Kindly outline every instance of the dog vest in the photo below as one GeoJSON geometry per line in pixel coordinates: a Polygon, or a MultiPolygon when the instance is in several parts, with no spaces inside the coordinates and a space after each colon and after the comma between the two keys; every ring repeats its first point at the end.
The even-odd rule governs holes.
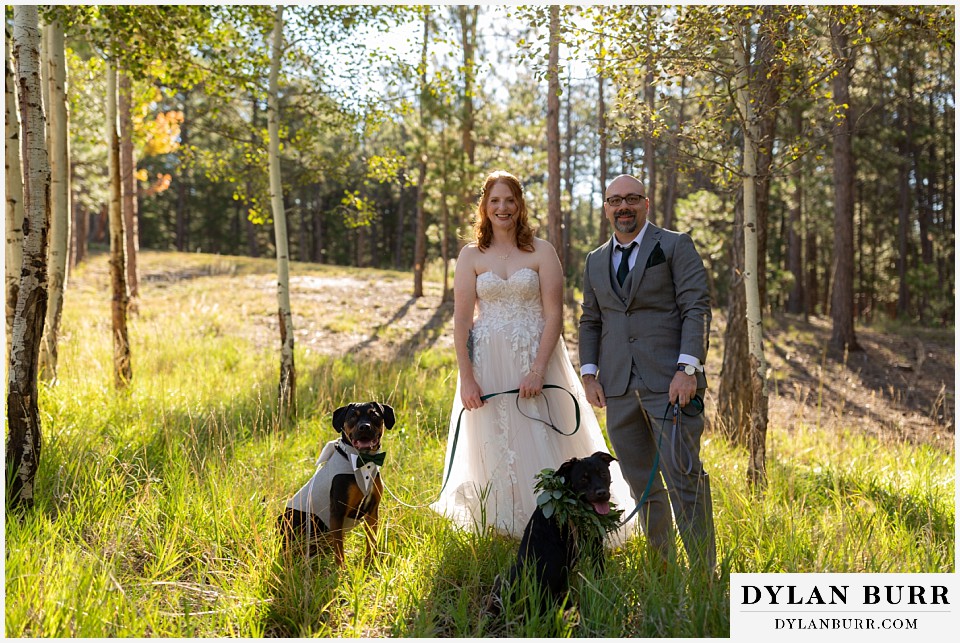
{"type": "MultiPolygon", "coordinates": [[[[285,507],[317,515],[329,528],[331,502],[330,491],[334,477],[338,475],[353,475],[360,489],[365,497],[369,496],[373,488],[373,484],[379,474],[380,467],[372,462],[358,466],[358,451],[340,438],[327,443],[322,450],[316,464],[317,470],[311,478],[288,502],[285,507]]],[[[357,521],[350,518],[344,518],[344,531],[354,527],[357,521]]]]}

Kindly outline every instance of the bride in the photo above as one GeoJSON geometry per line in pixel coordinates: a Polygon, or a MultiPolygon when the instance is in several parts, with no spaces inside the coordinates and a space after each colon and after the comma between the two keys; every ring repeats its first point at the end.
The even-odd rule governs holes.
{"type": "MultiPolygon", "coordinates": [[[[609,452],[561,337],[563,277],[555,247],[532,234],[519,179],[504,171],[495,171],[486,178],[476,212],[475,241],[464,247],[458,259],[454,283],[454,337],[459,373],[453,405],[441,494],[431,507],[461,527],[480,530],[489,525],[502,533],[519,537],[536,507],[535,475],[545,468],[555,469],[571,457],[586,457],[599,450],[609,452]],[[557,388],[544,388],[545,384],[563,387],[578,399],[582,426],[570,437],[548,427],[547,421],[567,435],[576,427],[575,407],[568,394],[557,388]],[[499,395],[483,401],[483,396],[519,388],[519,394],[499,395]]],[[[612,462],[611,502],[628,515],[634,506],[617,462],[612,462]]],[[[633,522],[612,536],[620,543],[633,531],[633,522]]]]}

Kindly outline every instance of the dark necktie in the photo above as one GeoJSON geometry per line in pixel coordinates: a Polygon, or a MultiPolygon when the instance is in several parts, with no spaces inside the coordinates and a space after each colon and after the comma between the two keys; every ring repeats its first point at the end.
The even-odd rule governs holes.
{"type": "Polygon", "coordinates": [[[617,280],[619,285],[622,287],[629,271],[629,258],[634,247],[637,245],[635,241],[626,246],[617,246],[618,250],[620,250],[622,254],[616,275],[617,280]]]}

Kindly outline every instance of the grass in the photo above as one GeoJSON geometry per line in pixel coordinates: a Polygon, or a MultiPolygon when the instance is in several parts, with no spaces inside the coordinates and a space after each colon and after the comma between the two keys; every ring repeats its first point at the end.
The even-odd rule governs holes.
{"type": "Polygon", "coordinates": [[[569,606],[541,613],[522,600],[508,604],[504,617],[496,621],[480,616],[485,595],[516,553],[516,542],[493,534],[460,532],[426,508],[439,489],[455,369],[453,351],[434,348],[389,363],[323,356],[300,349],[297,354],[299,417],[284,427],[274,417],[278,356],[249,327],[273,315],[269,292],[253,294],[248,277],[270,274],[268,260],[228,260],[178,254],[170,263],[191,280],[144,280],[139,314],[131,320],[135,378],[128,392],[112,390],[106,294],[92,274],[78,280],[67,296],[58,383],[40,390],[44,436],[36,508],[22,518],[6,516],[5,635],[12,637],[516,636],[577,637],[728,637],[729,572],[940,572],[954,569],[954,454],[930,447],[883,443],[851,433],[802,423],[769,428],[767,491],[759,495],[746,486],[746,454],[713,434],[704,442],[703,457],[711,477],[722,573],[714,583],[692,576],[682,564],[662,570],[648,560],[642,536],[612,554],[602,578],[579,577],[569,606]],[[309,562],[281,557],[273,522],[286,500],[309,476],[321,445],[333,436],[331,412],[346,401],[380,399],[394,405],[399,423],[387,437],[388,459],[378,558],[367,567],[360,529],[347,536],[347,570],[337,575],[327,555],[309,562]]]}

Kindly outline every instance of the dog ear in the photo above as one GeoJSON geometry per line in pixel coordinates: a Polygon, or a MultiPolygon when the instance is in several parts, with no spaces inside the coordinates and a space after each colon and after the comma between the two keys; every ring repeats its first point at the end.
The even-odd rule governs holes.
{"type": "Polygon", "coordinates": [[[339,408],[334,411],[332,421],[333,428],[342,432],[347,411],[354,405],[349,404],[339,408]]]}
{"type": "Polygon", "coordinates": [[[390,406],[386,404],[377,404],[381,409],[384,420],[385,427],[390,430],[396,423],[394,409],[390,406]]]}
{"type": "Polygon", "coordinates": [[[565,484],[569,484],[571,480],[572,471],[575,464],[579,462],[579,458],[574,457],[563,463],[556,471],[556,475],[564,478],[565,484]]]}
{"type": "Polygon", "coordinates": [[[618,460],[613,456],[606,452],[598,451],[593,454],[594,457],[599,457],[604,463],[608,464],[612,462],[618,460]]]}

